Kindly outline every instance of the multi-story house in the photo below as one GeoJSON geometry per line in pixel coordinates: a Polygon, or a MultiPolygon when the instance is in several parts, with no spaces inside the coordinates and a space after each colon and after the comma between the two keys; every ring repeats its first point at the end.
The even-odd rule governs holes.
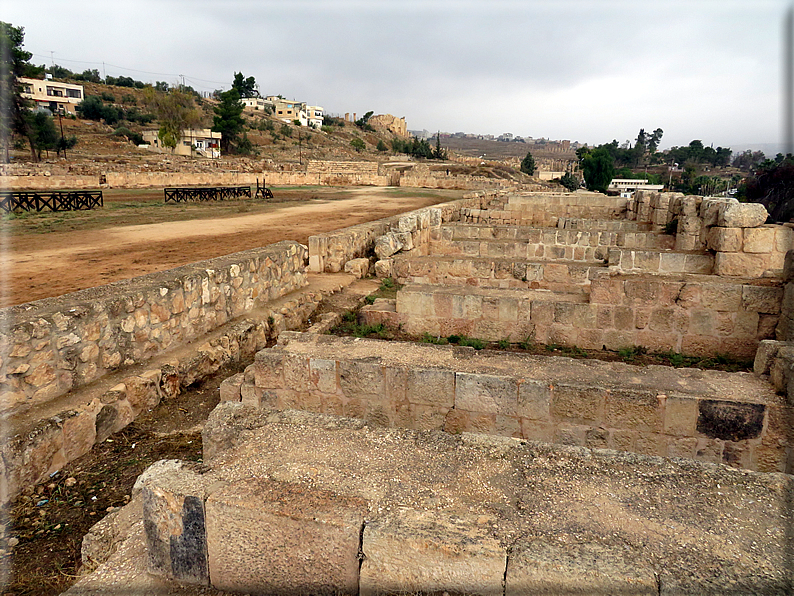
{"type": "Polygon", "coordinates": [[[40,80],[41,79],[19,78],[22,88],[21,95],[25,98],[34,101],[37,107],[47,108],[54,113],[75,113],[75,108],[84,98],[84,91],[82,85],[57,82],[50,79],[40,80]]]}

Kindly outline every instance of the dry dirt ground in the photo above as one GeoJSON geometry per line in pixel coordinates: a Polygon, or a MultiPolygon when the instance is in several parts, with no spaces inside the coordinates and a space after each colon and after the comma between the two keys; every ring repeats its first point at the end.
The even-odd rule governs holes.
{"type": "Polygon", "coordinates": [[[0,225],[0,249],[2,254],[0,307],[46,298],[269,244],[283,240],[293,240],[306,244],[309,236],[460,198],[462,191],[364,187],[358,188],[299,187],[274,189],[275,197],[272,201],[248,200],[182,204],[164,204],[162,190],[106,190],[104,209],[87,212],[28,214],[5,217],[0,225]]]}

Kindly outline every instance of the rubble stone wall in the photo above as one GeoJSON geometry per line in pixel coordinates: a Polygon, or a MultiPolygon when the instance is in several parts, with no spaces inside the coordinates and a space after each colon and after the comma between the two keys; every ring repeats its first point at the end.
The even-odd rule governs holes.
{"type": "Polygon", "coordinates": [[[309,236],[309,270],[313,272],[324,272],[335,273],[343,270],[348,261],[359,258],[372,256],[377,240],[384,235],[391,234],[390,241],[394,243],[393,252],[385,256],[390,256],[400,250],[413,251],[409,254],[427,254],[431,235],[431,229],[438,229],[443,222],[457,220],[462,209],[475,205],[479,205],[493,197],[494,193],[480,192],[468,198],[418,210],[404,214],[353,226],[325,234],[309,236]]]}
{"type": "Polygon", "coordinates": [[[37,406],[94,381],[121,367],[142,363],[165,350],[206,334],[227,322],[306,284],[306,248],[297,243],[286,241],[280,243],[111,284],[4,309],[0,313],[0,326],[8,332],[0,340],[2,414],[37,406]]]}

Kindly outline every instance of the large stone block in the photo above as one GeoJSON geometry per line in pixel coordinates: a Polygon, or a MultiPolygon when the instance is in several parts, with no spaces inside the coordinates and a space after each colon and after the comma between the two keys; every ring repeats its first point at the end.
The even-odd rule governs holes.
{"type": "Polygon", "coordinates": [[[522,545],[511,553],[505,580],[505,596],[521,596],[531,594],[554,595],[571,595],[575,594],[651,596],[658,594],[656,575],[653,568],[643,562],[627,558],[631,554],[626,549],[593,543],[563,544],[540,541],[534,541],[522,545]]]}
{"type": "Polygon", "coordinates": [[[358,590],[359,548],[361,532],[367,507],[365,500],[339,495],[329,491],[262,479],[248,479],[232,483],[214,492],[206,501],[206,539],[210,574],[214,588],[236,592],[277,594],[298,593],[304,594],[355,595],[358,590]]]}
{"type": "Polygon", "coordinates": [[[518,385],[515,379],[508,377],[480,374],[456,373],[455,400],[455,407],[464,411],[509,416],[517,416],[518,385]]]}
{"type": "Polygon", "coordinates": [[[586,423],[594,423],[602,420],[606,391],[601,387],[581,387],[561,384],[553,387],[552,394],[551,412],[554,418],[563,421],[580,421],[586,423]]]}
{"type": "Polygon", "coordinates": [[[455,372],[433,369],[412,368],[407,371],[407,400],[411,403],[451,408],[455,402],[455,372]]]}
{"type": "Polygon", "coordinates": [[[135,490],[141,490],[143,501],[143,518],[148,559],[148,569],[150,573],[185,583],[204,585],[209,583],[204,502],[205,490],[203,477],[186,464],[173,460],[164,460],[151,465],[136,482],[135,490]]]}
{"type": "Polygon", "coordinates": [[[359,258],[355,259],[351,259],[345,263],[344,268],[345,273],[352,274],[357,279],[363,279],[369,275],[370,266],[370,262],[368,258],[359,258]]]}
{"type": "Polygon", "coordinates": [[[360,584],[360,596],[373,596],[381,594],[439,594],[444,593],[501,596],[508,553],[491,534],[489,526],[492,521],[486,514],[480,516],[467,512],[399,510],[369,522],[364,529],[362,549],[364,557],[361,567],[360,584]]]}
{"type": "Polygon", "coordinates": [[[761,226],[765,223],[768,217],[768,213],[765,207],[758,203],[735,203],[731,202],[724,205],[719,211],[717,225],[721,227],[732,227],[749,228],[761,226]]]}
{"type": "Polygon", "coordinates": [[[769,287],[744,285],[742,288],[742,294],[741,298],[742,306],[745,310],[750,311],[769,314],[780,314],[784,292],[783,287],[769,287]]]}
{"type": "Polygon", "coordinates": [[[743,231],[743,251],[750,253],[769,253],[775,250],[775,226],[764,226],[759,228],[745,228],[743,231]]]}
{"type": "Polygon", "coordinates": [[[718,252],[714,262],[714,274],[722,276],[729,276],[753,278],[761,278],[767,269],[767,262],[766,255],[756,254],[732,253],[718,252]]]}
{"type": "Polygon", "coordinates": [[[605,418],[605,425],[612,428],[631,429],[656,432],[662,429],[662,410],[659,400],[654,392],[648,392],[620,390],[613,390],[606,393],[605,418]]]}
{"type": "Polygon", "coordinates": [[[707,237],[707,247],[712,250],[719,252],[738,252],[742,250],[743,232],[741,228],[737,227],[713,227],[709,229],[707,237]]]}

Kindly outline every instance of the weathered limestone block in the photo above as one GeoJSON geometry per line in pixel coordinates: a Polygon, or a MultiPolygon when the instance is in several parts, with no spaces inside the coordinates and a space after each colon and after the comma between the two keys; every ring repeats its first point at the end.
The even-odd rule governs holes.
{"type": "Polygon", "coordinates": [[[771,226],[765,226],[758,228],[745,228],[743,231],[743,251],[750,253],[772,253],[775,249],[775,227],[771,226]]]}
{"type": "Polygon", "coordinates": [[[209,581],[207,554],[207,543],[204,500],[206,495],[205,483],[200,474],[187,463],[174,460],[162,460],[149,467],[137,480],[134,491],[141,491],[143,502],[143,517],[148,559],[148,569],[150,573],[189,584],[208,585],[209,581]]]}
{"type": "Polygon", "coordinates": [[[742,250],[742,229],[737,227],[730,228],[726,227],[713,227],[709,229],[707,237],[707,247],[712,250],[719,252],[738,252],[742,250]]]}
{"type": "Polygon", "coordinates": [[[388,278],[394,276],[394,259],[390,258],[387,258],[376,261],[375,266],[375,276],[380,279],[388,278]]]}
{"type": "Polygon", "coordinates": [[[410,213],[412,214],[405,215],[399,218],[397,227],[399,232],[413,232],[417,229],[418,225],[417,216],[415,213],[410,213]]]}
{"type": "Polygon", "coordinates": [[[500,376],[479,374],[456,373],[455,394],[455,407],[464,411],[511,416],[517,416],[518,385],[515,379],[500,376]]]}
{"type": "Polygon", "coordinates": [[[345,273],[349,273],[358,279],[362,279],[368,276],[370,267],[370,262],[368,258],[356,258],[358,259],[353,259],[346,262],[344,268],[345,273]]]}
{"type": "Polygon", "coordinates": [[[231,401],[240,401],[241,397],[241,387],[244,381],[245,373],[238,373],[225,379],[220,386],[220,402],[231,401]]]}
{"type": "Polygon", "coordinates": [[[769,373],[775,358],[781,346],[786,344],[784,342],[773,340],[760,340],[754,361],[754,373],[759,376],[769,373]]]}
{"type": "Polygon", "coordinates": [[[658,594],[656,575],[653,568],[643,562],[625,558],[631,554],[622,548],[591,543],[559,545],[544,541],[537,541],[525,544],[512,552],[506,575],[505,596],[520,596],[528,594],[626,594],[651,596],[658,594]]]}
{"type": "MultiPolygon", "coordinates": [[[[700,215],[704,226],[717,226],[720,216],[721,211],[724,209],[724,205],[729,203],[738,204],[737,199],[725,198],[710,198],[706,199],[703,199],[700,206],[700,215]]],[[[729,226],[732,227],[742,227],[740,226],[729,226]]]]}
{"type": "Polygon", "coordinates": [[[744,285],[742,288],[742,306],[744,310],[770,314],[777,314],[781,312],[784,291],[782,287],[772,287],[744,285]]]}
{"type": "Polygon", "coordinates": [[[721,227],[736,227],[747,228],[758,227],[764,224],[768,217],[768,213],[765,207],[758,203],[739,203],[738,201],[725,203],[718,211],[717,225],[721,227]]]}
{"type": "Polygon", "coordinates": [[[490,516],[462,512],[399,510],[381,516],[367,523],[364,529],[362,550],[364,557],[361,568],[360,585],[360,596],[373,596],[381,594],[443,593],[501,596],[503,592],[503,583],[508,553],[489,532],[490,516]]]}
{"type": "Polygon", "coordinates": [[[384,259],[390,257],[401,250],[404,247],[397,234],[393,232],[390,232],[377,238],[375,242],[374,251],[378,258],[379,259],[384,259]]]}
{"type": "Polygon", "coordinates": [[[761,278],[768,267],[766,255],[738,253],[717,252],[714,264],[714,274],[722,276],[730,276],[754,278],[761,278]]]}
{"type": "Polygon", "coordinates": [[[206,500],[207,519],[206,540],[210,574],[213,586],[218,589],[246,593],[289,593],[355,595],[358,591],[359,545],[367,504],[363,499],[335,494],[329,491],[263,479],[247,479],[232,483],[217,490],[206,500]]]}

